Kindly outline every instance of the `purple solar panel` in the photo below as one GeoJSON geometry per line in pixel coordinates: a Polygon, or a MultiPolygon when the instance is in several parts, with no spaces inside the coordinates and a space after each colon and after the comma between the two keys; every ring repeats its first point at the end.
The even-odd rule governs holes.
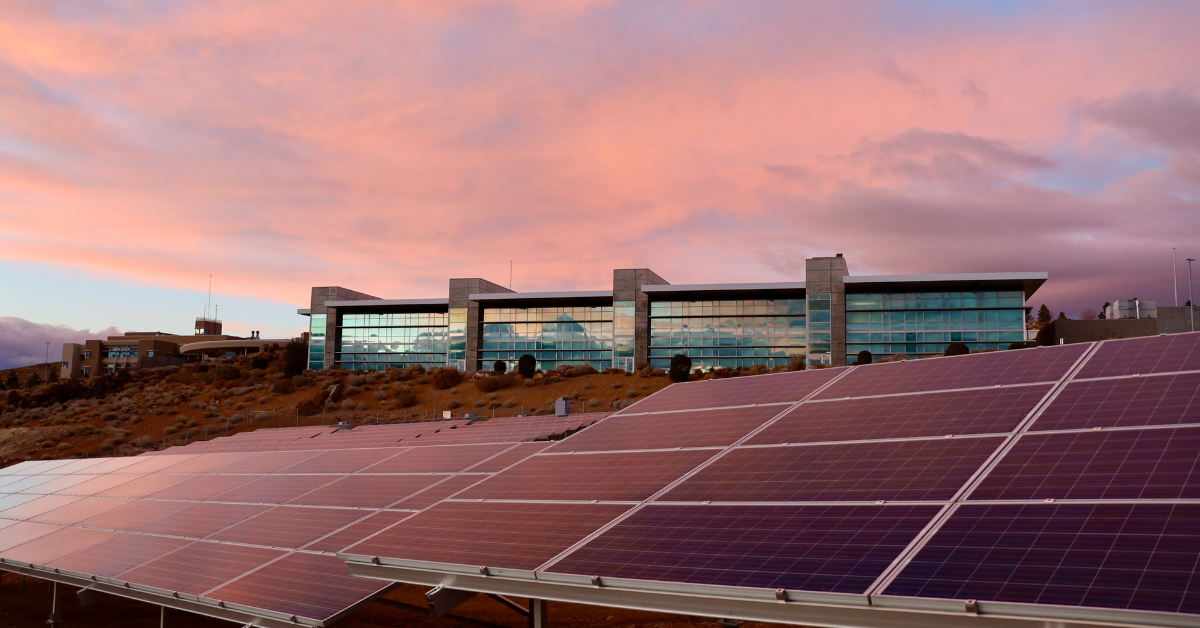
{"type": "Polygon", "coordinates": [[[357,510],[301,507],[277,507],[211,535],[208,539],[286,548],[299,548],[361,518],[363,513],[357,510]]]}
{"type": "Polygon", "coordinates": [[[603,451],[725,446],[732,444],[786,409],[785,405],[773,405],[726,409],[689,411],[643,415],[615,415],[563,440],[547,450],[556,453],[575,451],[603,451]]]}
{"type": "Polygon", "coordinates": [[[350,576],[344,562],[334,557],[301,553],[293,553],[263,568],[212,591],[205,597],[322,621],[329,621],[347,609],[386,590],[391,584],[350,576]]]}
{"type": "Polygon", "coordinates": [[[173,474],[198,474],[211,473],[220,468],[248,459],[247,454],[221,454],[201,454],[171,466],[167,472],[173,474]]]}
{"type": "Polygon", "coordinates": [[[393,507],[412,510],[421,510],[491,477],[485,474],[462,474],[448,477],[444,480],[418,493],[396,503],[393,507]]]}
{"type": "Polygon", "coordinates": [[[283,551],[256,547],[227,545],[213,542],[198,541],[180,549],[116,576],[120,580],[177,592],[200,595],[270,561],[286,555],[283,551]]]}
{"type": "Polygon", "coordinates": [[[446,476],[430,475],[379,475],[375,476],[352,475],[295,499],[290,503],[303,505],[368,508],[384,508],[440,480],[446,476]]]}
{"type": "Polygon", "coordinates": [[[62,527],[50,524],[30,522],[20,522],[15,524],[4,527],[0,536],[0,554],[12,548],[62,529],[62,527]]]}
{"type": "Polygon", "coordinates": [[[772,374],[743,378],[717,379],[675,384],[635,404],[628,412],[646,412],[669,411],[797,401],[805,397],[841,373],[844,369],[837,368],[772,374]]]}
{"type": "Polygon", "coordinates": [[[135,531],[193,538],[202,538],[267,510],[266,506],[239,504],[200,503],[191,505],[187,508],[136,528],[135,531]]]}
{"type": "Polygon", "coordinates": [[[79,551],[87,549],[112,538],[120,533],[79,528],[66,527],[1,552],[0,556],[6,559],[41,565],[45,565],[79,551]]]}
{"type": "Polygon", "coordinates": [[[119,484],[97,495],[108,497],[143,498],[149,495],[166,489],[188,480],[191,476],[177,475],[153,474],[135,478],[127,482],[119,484]]]}
{"type": "Polygon", "coordinates": [[[95,476],[85,475],[64,475],[21,491],[28,494],[49,494],[61,491],[95,478],[95,476]]]}
{"type": "Polygon", "coordinates": [[[207,500],[225,492],[241,487],[250,482],[257,480],[259,476],[245,475],[198,475],[159,491],[149,494],[146,498],[153,499],[165,499],[198,501],[207,500]]]}
{"type": "Polygon", "coordinates": [[[215,501],[274,504],[282,504],[336,481],[343,476],[327,475],[267,475],[258,478],[242,486],[217,495],[211,499],[215,501]]]}
{"type": "Polygon", "coordinates": [[[1200,504],[1046,504],[962,505],[884,591],[891,595],[1161,611],[1176,613],[1200,613],[1200,580],[1196,576],[1196,567],[1200,562],[1200,504]]]}
{"type": "Polygon", "coordinates": [[[1032,425],[1031,430],[1073,429],[1097,427],[1128,427],[1190,423],[1200,423],[1200,373],[1128,378],[1113,380],[1070,382],[1032,425]]]}
{"type": "Polygon", "coordinates": [[[971,495],[971,499],[990,500],[1040,499],[1179,499],[1200,498],[1200,428],[1178,428],[1024,435],[971,495]]]}
{"type": "Polygon", "coordinates": [[[0,517],[6,516],[3,513],[19,505],[41,498],[36,495],[12,494],[10,495],[0,495],[0,517]]]}
{"type": "Polygon", "coordinates": [[[524,443],[517,445],[506,451],[469,468],[469,471],[474,472],[494,473],[502,470],[533,455],[542,451],[554,443],[550,442],[536,442],[534,443],[524,443]]]}
{"type": "Polygon", "coordinates": [[[1185,333],[1108,341],[1104,342],[1077,375],[1077,379],[1085,378],[1195,370],[1200,370],[1200,333],[1185,333]]]}
{"type": "Polygon", "coordinates": [[[1057,381],[1061,379],[1090,346],[1090,344],[1073,344],[1020,350],[983,353],[961,356],[912,360],[855,367],[850,373],[817,395],[816,399],[831,399],[877,395],[1057,381]]]}
{"type": "Polygon", "coordinates": [[[502,568],[533,570],[629,509],[627,505],[597,504],[550,504],[467,502],[445,502],[415,515],[363,542],[346,549],[346,553],[390,558],[502,568]]]}
{"type": "Polygon", "coordinates": [[[188,540],[147,535],[117,534],[115,537],[84,550],[49,563],[50,567],[91,575],[111,577],[193,542],[188,540]]]}
{"type": "Polygon", "coordinates": [[[651,496],[713,456],[716,452],[709,450],[685,450],[626,453],[609,453],[535,456],[457,496],[462,499],[562,500],[641,501],[651,496]]]}
{"type": "Polygon", "coordinates": [[[364,473],[453,473],[461,471],[510,448],[512,444],[490,444],[488,445],[468,445],[416,447],[363,470],[364,473]]]}
{"type": "Polygon", "coordinates": [[[98,476],[93,479],[84,482],[59,491],[59,494],[86,496],[91,496],[99,494],[143,476],[112,474],[98,476]]]}
{"type": "Polygon", "coordinates": [[[68,496],[49,495],[47,496],[40,496],[29,502],[6,509],[0,513],[4,518],[15,519],[29,519],[80,500],[80,497],[68,496]]]}
{"type": "Polygon", "coordinates": [[[550,571],[583,575],[718,585],[862,594],[939,511],[941,506],[784,506],[648,505],[551,566],[550,571]]]}
{"type": "Polygon", "coordinates": [[[142,526],[168,516],[193,505],[187,502],[151,501],[132,501],[124,505],[79,522],[81,526],[126,531],[132,531],[142,526]]]}
{"type": "Polygon", "coordinates": [[[143,454],[134,458],[134,463],[110,472],[122,474],[147,474],[165,472],[170,473],[169,468],[196,457],[191,455],[157,456],[151,456],[143,454]]]}
{"type": "Polygon", "coordinates": [[[749,440],[747,444],[767,444],[879,439],[1010,432],[1050,390],[1050,385],[943,392],[804,403],[749,440]]]}
{"type": "MultiPolygon", "coordinates": [[[[370,515],[356,523],[323,538],[303,548],[307,550],[326,552],[338,552],[395,523],[411,516],[414,513],[395,511],[381,511],[370,515]]],[[[363,511],[358,511],[360,515],[363,511]]]]}
{"type": "Polygon", "coordinates": [[[663,501],[865,501],[949,500],[1005,439],[999,437],[875,442],[829,445],[737,448],[659,498],[663,501]]]}
{"type": "Polygon", "coordinates": [[[130,503],[130,500],[115,498],[83,498],[66,505],[46,512],[36,516],[34,520],[65,525],[72,525],[126,504],[130,503]]]}
{"type": "Polygon", "coordinates": [[[240,460],[232,461],[224,466],[217,468],[214,472],[223,473],[253,474],[268,473],[276,473],[286,468],[306,460],[318,454],[318,451],[306,451],[288,452],[259,452],[240,460]]]}
{"type": "Polygon", "coordinates": [[[387,448],[385,449],[360,449],[329,451],[324,452],[286,468],[281,472],[290,474],[299,473],[352,473],[396,455],[405,450],[400,448],[387,448]]]}

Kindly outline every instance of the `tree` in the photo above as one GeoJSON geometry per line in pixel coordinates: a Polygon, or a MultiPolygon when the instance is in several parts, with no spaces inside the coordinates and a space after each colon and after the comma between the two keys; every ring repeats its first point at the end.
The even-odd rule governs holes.
{"type": "Polygon", "coordinates": [[[308,343],[300,341],[291,341],[286,345],[284,353],[284,375],[289,378],[299,375],[307,369],[308,355],[308,343]]]}
{"type": "Polygon", "coordinates": [[[48,370],[47,382],[54,383],[59,381],[59,373],[54,369],[52,368],[48,370]]]}
{"type": "Polygon", "coordinates": [[[15,369],[10,371],[8,376],[5,382],[5,387],[10,390],[15,390],[20,388],[21,384],[19,377],[15,369]]]}
{"type": "Polygon", "coordinates": [[[1069,320],[1069,319],[1065,314],[1065,312],[1061,311],[1060,311],[1056,320],[1069,320]]]}
{"type": "Polygon", "coordinates": [[[872,355],[870,351],[865,350],[858,352],[857,359],[857,365],[864,365],[871,364],[872,360],[872,355]]]}
{"type": "Polygon", "coordinates": [[[1095,310],[1091,308],[1088,308],[1081,313],[1080,318],[1082,320],[1097,320],[1098,316],[1095,310]]]}
{"type": "Polygon", "coordinates": [[[35,372],[26,380],[25,385],[28,388],[34,388],[42,383],[41,377],[35,372]]]}
{"type": "Polygon", "coordinates": [[[678,354],[672,357],[668,375],[672,382],[684,382],[688,380],[692,364],[692,360],[686,355],[682,354],[678,354]]]}
{"type": "Polygon", "coordinates": [[[1039,309],[1036,322],[1044,324],[1051,322],[1052,318],[1051,312],[1045,304],[1042,304],[1039,309]]]}
{"type": "Polygon", "coordinates": [[[967,345],[961,342],[952,342],[947,347],[944,355],[949,356],[968,355],[970,351],[967,345]]]}
{"type": "Polygon", "coordinates": [[[1111,304],[1110,302],[1105,302],[1101,309],[1101,311],[1098,316],[1098,319],[1105,320],[1107,317],[1106,313],[1107,309],[1111,304]]]}
{"type": "Polygon", "coordinates": [[[518,360],[518,371],[523,378],[529,379],[533,377],[536,370],[536,358],[530,354],[522,354],[518,360]]]}
{"type": "Polygon", "coordinates": [[[507,370],[507,363],[501,360],[496,360],[493,366],[493,371],[499,374],[504,374],[507,370]]]}

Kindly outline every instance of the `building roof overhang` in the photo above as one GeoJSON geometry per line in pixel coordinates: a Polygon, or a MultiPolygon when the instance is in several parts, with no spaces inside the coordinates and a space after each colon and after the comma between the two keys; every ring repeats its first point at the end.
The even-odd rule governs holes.
{"type": "Polygon", "coordinates": [[[686,284],[670,285],[643,285],[642,291],[649,294],[651,301],[709,299],[755,299],[778,298],[802,298],[805,293],[806,282],[761,282],[757,283],[686,284]]]}
{"type": "Polygon", "coordinates": [[[876,290],[890,292],[958,289],[962,290],[981,289],[1022,289],[1025,299],[1030,298],[1048,279],[1048,272],[1009,272],[1007,273],[973,273],[875,276],[846,276],[843,280],[847,287],[847,292],[859,292],[876,290]]]}
{"type": "Polygon", "coordinates": [[[326,301],[323,305],[327,308],[335,308],[347,312],[371,313],[408,312],[445,312],[449,303],[448,298],[430,298],[428,299],[378,299],[335,301],[326,301]]]}
{"type": "Polygon", "coordinates": [[[468,299],[481,303],[488,307],[496,307],[509,306],[515,307],[560,306],[586,306],[591,305],[600,306],[612,304],[613,294],[611,290],[601,290],[597,291],[568,291],[513,293],[488,293],[470,294],[468,299]]]}

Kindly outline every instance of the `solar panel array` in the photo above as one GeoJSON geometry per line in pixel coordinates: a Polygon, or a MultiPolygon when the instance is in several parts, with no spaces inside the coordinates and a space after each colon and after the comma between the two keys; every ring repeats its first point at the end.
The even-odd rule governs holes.
{"type": "Polygon", "coordinates": [[[1200,392],[1200,334],[1187,334],[675,385],[344,551],[342,557],[356,563],[562,582],[578,582],[668,592],[710,586],[747,588],[746,599],[763,599],[755,590],[772,589],[785,600],[825,594],[869,595],[878,604],[903,606],[905,599],[962,600],[1186,613],[1200,612],[1200,392]]]}
{"type": "Polygon", "coordinates": [[[475,422],[460,420],[355,427],[309,427],[254,431],[135,457],[29,462],[0,470],[0,560],[11,566],[30,566],[161,594],[245,611],[251,615],[322,626],[386,589],[388,584],[352,577],[334,553],[478,483],[552,444],[546,438],[572,433],[606,415],[584,414],[567,417],[517,417],[475,422]]]}

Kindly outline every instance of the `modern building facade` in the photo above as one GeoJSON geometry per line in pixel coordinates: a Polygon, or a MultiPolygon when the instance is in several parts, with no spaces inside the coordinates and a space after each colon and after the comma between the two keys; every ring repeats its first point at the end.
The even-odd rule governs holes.
{"type": "Polygon", "coordinates": [[[600,370],[614,366],[629,370],[644,364],[666,368],[674,354],[687,354],[696,368],[786,365],[795,356],[826,364],[847,364],[865,349],[877,358],[901,354],[918,357],[942,353],[950,342],[963,342],[974,350],[1002,349],[1025,340],[1026,301],[1049,278],[1045,272],[993,273],[855,277],[849,274],[847,260],[840,256],[807,259],[804,282],[673,285],[649,269],[616,269],[611,290],[519,293],[483,279],[450,279],[447,298],[383,299],[337,286],[313,287],[310,307],[299,311],[310,323],[310,369],[340,366],[354,370],[376,370],[394,366],[452,366],[467,372],[490,368],[497,359],[513,366],[525,352],[535,356],[541,369],[588,363],[600,370]]]}

